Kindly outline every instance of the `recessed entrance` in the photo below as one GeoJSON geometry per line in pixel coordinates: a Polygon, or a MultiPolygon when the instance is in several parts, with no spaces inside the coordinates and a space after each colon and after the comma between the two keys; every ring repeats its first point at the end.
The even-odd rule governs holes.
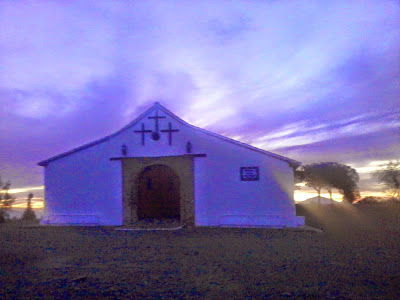
{"type": "Polygon", "coordinates": [[[138,202],[137,211],[139,219],[180,219],[180,182],[179,177],[169,166],[159,164],[148,166],[139,174],[137,186],[138,198],[138,202]]]}
{"type": "Polygon", "coordinates": [[[194,192],[194,159],[199,155],[181,155],[179,156],[147,157],[129,157],[117,158],[122,161],[123,203],[123,224],[127,226],[135,224],[140,218],[143,219],[149,218],[153,220],[161,217],[179,221],[181,225],[195,225],[194,192]],[[154,196],[158,193],[164,196],[162,197],[154,196]],[[169,186],[173,187],[169,192],[169,186]],[[157,188],[158,192],[153,189],[157,188]],[[158,184],[161,180],[162,184],[158,184]],[[168,192],[161,192],[165,190],[168,192]]]}

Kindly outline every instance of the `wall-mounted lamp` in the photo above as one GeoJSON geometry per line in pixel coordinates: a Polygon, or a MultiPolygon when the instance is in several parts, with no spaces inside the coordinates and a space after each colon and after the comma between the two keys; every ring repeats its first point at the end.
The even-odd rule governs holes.
{"type": "Polygon", "coordinates": [[[188,141],[186,145],[186,152],[188,153],[192,153],[192,145],[190,141],[188,141]]]}
{"type": "Polygon", "coordinates": [[[124,143],[121,147],[121,151],[123,156],[126,156],[127,154],[127,147],[124,143]]]}

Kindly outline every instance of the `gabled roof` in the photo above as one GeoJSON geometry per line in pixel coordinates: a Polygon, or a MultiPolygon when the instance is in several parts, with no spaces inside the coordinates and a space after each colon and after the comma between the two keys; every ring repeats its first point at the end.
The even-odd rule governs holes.
{"type": "Polygon", "coordinates": [[[218,138],[237,145],[272,157],[286,162],[291,166],[297,166],[301,164],[300,162],[296,161],[280,155],[264,150],[255,147],[232,139],[209,131],[195,126],[190,124],[178,117],[158,102],[155,102],[153,106],[148,109],[138,117],[130,123],[118,131],[112,134],[105,137],[92,142],[73,149],[64,153],[58,155],[42,161],[37,164],[40,166],[45,166],[49,163],[53,161],[79,151],[101,143],[106,141],[120,134],[126,130],[135,126],[144,117],[149,114],[153,111],[157,109],[161,110],[172,118],[176,121],[192,128],[195,130],[200,131],[204,133],[218,138]]]}

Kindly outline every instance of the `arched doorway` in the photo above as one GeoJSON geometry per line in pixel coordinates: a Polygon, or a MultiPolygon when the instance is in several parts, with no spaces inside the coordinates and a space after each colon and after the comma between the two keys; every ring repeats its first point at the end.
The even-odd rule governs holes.
{"type": "Polygon", "coordinates": [[[147,167],[139,174],[137,186],[138,196],[138,219],[148,219],[155,218],[159,219],[168,218],[180,219],[180,181],[178,176],[169,166],[157,164],[159,165],[152,165],[147,167]]]}

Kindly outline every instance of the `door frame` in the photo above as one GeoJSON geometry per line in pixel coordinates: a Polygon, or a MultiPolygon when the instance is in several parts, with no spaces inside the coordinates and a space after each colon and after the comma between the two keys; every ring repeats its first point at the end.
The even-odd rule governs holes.
{"type": "Polygon", "coordinates": [[[160,164],[165,165],[173,169],[178,176],[180,180],[180,224],[183,225],[195,226],[194,183],[194,169],[195,157],[205,157],[205,154],[183,154],[185,155],[173,156],[151,157],[123,157],[111,158],[111,160],[120,160],[122,164],[122,217],[123,225],[131,225],[138,221],[137,206],[138,199],[137,194],[138,187],[137,186],[139,174],[148,166],[155,164],[160,164]]]}

